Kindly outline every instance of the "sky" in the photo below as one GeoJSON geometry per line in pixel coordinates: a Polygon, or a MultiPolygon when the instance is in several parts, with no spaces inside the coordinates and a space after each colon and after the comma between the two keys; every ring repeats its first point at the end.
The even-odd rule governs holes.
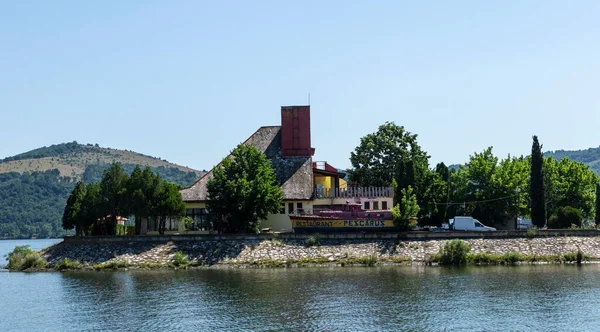
{"type": "Polygon", "coordinates": [[[44,146],[73,141],[136,151],[200,170],[211,168],[262,125],[280,125],[280,106],[307,104],[310,93],[312,145],[317,150],[313,160],[324,160],[339,168],[351,168],[350,154],[360,143],[360,138],[374,131],[388,120],[418,135],[418,143],[431,156],[429,165],[465,163],[472,154],[491,146],[498,157],[529,155],[533,136],[537,135],[545,150],[580,149],[600,146],[600,2],[594,1],[324,1],[14,1],[0,0],[0,159],[44,146]]]}

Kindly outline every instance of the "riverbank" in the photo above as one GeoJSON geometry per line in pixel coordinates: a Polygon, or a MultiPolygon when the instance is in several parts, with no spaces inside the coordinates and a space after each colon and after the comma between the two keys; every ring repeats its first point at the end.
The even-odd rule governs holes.
{"type": "MultiPolygon", "coordinates": [[[[438,252],[452,236],[443,239],[433,238],[406,239],[404,234],[336,234],[331,235],[261,234],[260,235],[176,236],[82,238],[68,237],[64,241],[39,252],[42,258],[48,262],[48,269],[140,269],[251,267],[281,267],[327,265],[345,266],[362,265],[389,265],[394,264],[413,265],[435,264],[438,252]]],[[[462,234],[464,242],[471,247],[470,254],[477,258],[470,263],[476,264],[535,263],[560,263],[573,262],[578,252],[582,253],[584,262],[600,261],[600,237],[587,233],[583,236],[564,236],[541,233],[529,237],[487,238],[471,238],[470,234],[462,234]]]]}

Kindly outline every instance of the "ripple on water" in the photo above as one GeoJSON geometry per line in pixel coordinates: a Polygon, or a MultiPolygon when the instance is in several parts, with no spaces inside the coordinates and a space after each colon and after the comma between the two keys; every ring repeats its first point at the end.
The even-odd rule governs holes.
{"type": "Polygon", "coordinates": [[[59,273],[5,273],[0,278],[0,310],[3,314],[3,325],[9,331],[73,331],[256,330],[374,331],[379,330],[451,331],[470,330],[593,330],[600,325],[600,290],[599,286],[600,264],[580,267],[567,266],[472,267],[468,268],[406,267],[354,268],[236,269],[185,271],[75,272],[59,273]]]}

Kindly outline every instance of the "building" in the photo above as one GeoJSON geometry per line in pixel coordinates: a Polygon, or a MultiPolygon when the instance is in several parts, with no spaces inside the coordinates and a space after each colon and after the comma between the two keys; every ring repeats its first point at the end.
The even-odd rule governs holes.
{"type": "MultiPolygon", "coordinates": [[[[243,143],[252,145],[264,152],[271,162],[283,193],[284,200],[279,214],[273,214],[261,223],[261,228],[270,228],[275,231],[291,231],[291,223],[288,214],[301,213],[310,213],[316,210],[338,208],[350,200],[363,204],[365,209],[391,209],[393,198],[393,187],[376,187],[362,188],[350,187],[344,179],[346,174],[325,162],[311,160],[315,151],[311,146],[310,117],[310,106],[283,106],[281,110],[281,126],[262,126],[243,143]]],[[[198,231],[208,231],[215,225],[215,219],[206,208],[207,196],[207,184],[213,175],[211,170],[191,186],[180,191],[182,198],[186,205],[186,214],[194,219],[198,231]]]]}

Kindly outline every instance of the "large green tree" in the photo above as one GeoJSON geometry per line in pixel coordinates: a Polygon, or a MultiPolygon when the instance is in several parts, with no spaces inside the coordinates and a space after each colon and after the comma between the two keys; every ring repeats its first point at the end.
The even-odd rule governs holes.
{"type": "Polygon", "coordinates": [[[85,218],[83,213],[82,206],[86,191],[85,185],[79,180],[76,185],[68,199],[65,207],[62,219],[62,224],[63,228],[67,230],[76,229],[76,234],[81,236],[85,234],[83,226],[85,218]]]}
{"type": "Polygon", "coordinates": [[[539,227],[543,227],[546,222],[546,214],[545,197],[544,180],[543,167],[544,161],[542,151],[542,145],[540,145],[537,136],[533,136],[533,141],[531,155],[530,189],[531,209],[531,218],[533,224],[539,227]]]}
{"type": "Polygon", "coordinates": [[[117,217],[128,215],[127,196],[127,188],[128,176],[122,169],[119,163],[114,163],[111,167],[104,172],[100,185],[101,190],[100,194],[101,202],[100,208],[106,215],[102,217],[109,219],[105,224],[105,228],[103,232],[107,235],[115,235],[116,233],[117,217]]]}
{"type": "Polygon", "coordinates": [[[394,180],[397,185],[395,195],[395,203],[400,202],[402,198],[402,190],[411,185],[420,207],[421,214],[430,214],[431,195],[427,191],[433,181],[431,172],[428,168],[428,161],[429,157],[426,152],[421,149],[417,142],[417,135],[406,131],[403,126],[399,126],[391,122],[386,122],[374,133],[369,134],[360,139],[360,143],[351,154],[350,160],[353,168],[349,170],[349,178],[355,185],[364,187],[373,186],[390,186],[394,180]]]}
{"type": "Polygon", "coordinates": [[[548,217],[556,214],[560,207],[570,206],[581,211],[582,216],[586,219],[590,219],[594,218],[595,202],[595,192],[598,181],[598,176],[586,165],[581,162],[571,160],[567,158],[563,158],[559,161],[549,157],[544,159],[543,171],[544,175],[545,203],[548,217]]]}
{"type": "Polygon", "coordinates": [[[417,135],[406,131],[403,126],[399,126],[391,122],[386,122],[378,128],[378,131],[361,138],[360,143],[351,154],[350,160],[352,164],[352,168],[349,175],[351,181],[361,186],[389,186],[395,177],[400,188],[404,188],[411,184],[401,183],[403,179],[412,181],[415,171],[414,167],[421,167],[427,164],[429,156],[423,151],[417,143],[417,135]],[[402,176],[396,176],[399,172],[402,176]]]}
{"type": "Polygon", "coordinates": [[[85,195],[82,202],[81,207],[81,214],[84,221],[83,229],[84,231],[84,235],[101,235],[99,228],[92,229],[94,225],[97,225],[99,219],[107,215],[101,211],[100,206],[101,198],[100,193],[101,191],[100,184],[96,183],[90,183],[86,185],[85,195]]]}
{"type": "Polygon", "coordinates": [[[446,211],[446,220],[456,215],[471,215],[485,223],[501,227],[513,228],[518,215],[528,214],[527,204],[528,200],[525,191],[528,185],[529,164],[527,159],[521,157],[517,158],[511,157],[501,160],[494,156],[491,147],[480,153],[474,153],[466,164],[459,167],[458,171],[449,174],[448,189],[446,211]]]}
{"type": "Polygon", "coordinates": [[[161,181],[158,190],[158,194],[156,198],[153,202],[153,206],[152,210],[153,214],[159,220],[159,234],[165,234],[166,224],[168,219],[177,220],[185,215],[185,204],[182,200],[181,194],[179,192],[180,187],[177,185],[172,183],[161,181]]]}
{"type": "Polygon", "coordinates": [[[279,213],[283,196],[271,164],[266,158],[265,154],[260,151],[253,146],[240,143],[231,153],[231,158],[225,158],[222,163],[213,170],[213,177],[207,182],[208,200],[207,207],[218,216],[227,220],[228,231],[247,233],[258,233],[260,220],[265,220],[270,213],[279,213]]]}
{"type": "Polygon", "coordinates": [[[152,172],[149,167],[145,167],[143,172],[139,166],[136,166],[128,180],[127,185],[127,204],[129,207],[129,212],[135,216],[135,233],[139,235],[141,231],[142,220],[149,217],[152,213],[153,205],[157,205],[158,197],[161,188],[160,186],[162,182],[160,176],[152,172]]]}

